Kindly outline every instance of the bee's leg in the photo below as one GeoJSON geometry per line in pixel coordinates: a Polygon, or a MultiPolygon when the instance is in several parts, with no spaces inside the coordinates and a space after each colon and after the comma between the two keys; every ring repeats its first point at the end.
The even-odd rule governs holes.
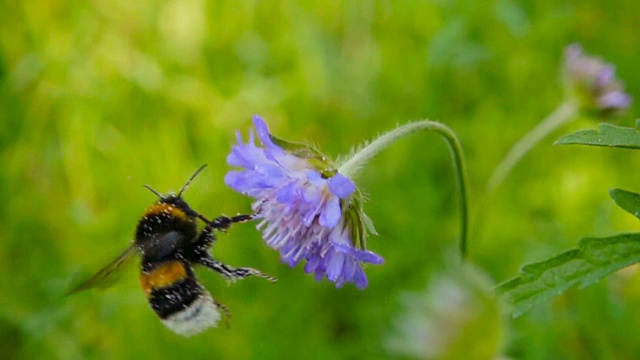
{"type": "Polygon", "coordinates": [[[214,299],[213,300],[214,304],[223,315],[225,325],[227,329],[230,328],[230,324],[231,314],[227,307],[223,304],[214,299]]]}
{"type": "Polygon", "coordinates": [[[208,256],[208,250],[216,239],[215,235],[213,231],[215,229],[223,231],[229,228],[234,223],[245,222],[253,219],[256,216],[252,214],[246,215],[239,215],[232,217],[221,216],[216,218],[212,221],[210,221],[203,216],[199,214],[197,215],[207,224],[193,244],[194,257],[197,258],[208,256]]]}
{"type": "Polygon", "coordinates": [[[224,264],[214,259],[209,256],[197,259],[196,262],[206,267],[219,273],[223,276],[228,280],[232,282],[249,276],[255,276],[267,279],[268,281],[273,282],[277,281],[277,279],[258,270],[251,268],[247,267],[235,268],[224,264]]]}
{"type": "Polygon", "coordinates": [[[211,221],[210,221],[203,216],[198,213],[198,217],[206,223],[208,228],[209,227],[217,230],[224,231],[230,227],[233,223],[237,223],[249,221],[255,218],[256,214],[244,214],[238,215],[231,217],[224,216],[220,216],[211,221]]]}
{"type": "Polygon", "coordinates": [[[213,228],[207,225],[201,232],[191,246],[192,246],[190,253],[187,257],[192,260],[197,262],[199,258],[209,257],[209,249],[213,243],[216,239],[213,228]]]}
{"type": "Polygon", "coordinates": [[[233,217],[220,216],[212,221],[204,220],[207,224],[193,244],[193,247],[188,255],[188,259],[193,262],[204,266],[219,273],[230,281],[235,281],[250,276],[255,276],[264,278],[271,282],[275,282],[277,279],[256,269],[246,267],[236,268],[226,265],[212,258],[209,253],[209,249],[215,240],[215,235],[212,229],[223,230],[229,228],[231,224],[235,223],[248,221],[253,219],[256,215],[238,215],[233,217]]]}

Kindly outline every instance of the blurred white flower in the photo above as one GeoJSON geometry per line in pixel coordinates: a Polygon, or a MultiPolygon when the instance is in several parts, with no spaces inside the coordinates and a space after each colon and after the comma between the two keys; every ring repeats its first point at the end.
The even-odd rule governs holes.
{"type": "Polygon", "coordinates": [[[468,264],[464,264],[447,272],[434,276],[424,292],[407,294],[402,298],[405,308],[404,313],[397,318],[395,332],[388,338],[387,345],[388,350],[395,355],[421,359],[484,359],[491,360],[500,358],[504,326],[497,299],[491,291],[492,283],[487,276],[478,269],[468,264]]]}

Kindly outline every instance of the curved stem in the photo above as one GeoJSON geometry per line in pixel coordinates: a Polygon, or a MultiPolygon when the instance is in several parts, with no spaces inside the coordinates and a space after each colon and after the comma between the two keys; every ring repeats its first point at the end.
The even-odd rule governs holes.
{"type": "Polygon", "coordinates": [[[514,145],[493,172],[487,185],[487,194],[493,193],[502,183],[508,175],[522,158],[537,144],[548,135],[556,129],[574,119],[578,111],[578,103],[569,101],[562,104],[553,112],[544,119],[533,129],[514,145]]]}
{"type": "Polygon", "coordinates": [[[412,134],[422,131],[428,131],[435,132],[442,136],[449,147],[454,164],[458,189],[460,195],[459,199],[460,213],[460,253],[463,260],[466,256],[467,252],[468,222],[468,185],[466,165],[462,146],[457,137],[454,131],[445,125],[434,121],[426,120],[421,120],[404,125],[382,135],[356,153],[349,159],[340,165],[338,172],[348,177],[353,178],[365,164],[380,152],[398,140],[412,134]]]}

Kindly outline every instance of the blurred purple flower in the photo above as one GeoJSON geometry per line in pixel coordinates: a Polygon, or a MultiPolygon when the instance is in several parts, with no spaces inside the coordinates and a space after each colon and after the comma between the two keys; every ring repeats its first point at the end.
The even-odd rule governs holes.
{"type": "Polygon", "coordinates": [[[624,86],[620,80],[616,78],[614,65],[604,62],[601,58],[590,56],[584,53],[582,47],[577,44],[570,44],[565,51],[565,61],[564,65],[565,79],[567,85],[572,94],[576,96],[580,102],[581,106],[589,110],[595,110],[603,114],[615,113],[626,110],[631,105],[632,100],[631,96],[624,92],[624,86]]]}
{"type": "Polygon", "coordinates": [[[266,123],[259,116],[254,116],[253,121],[261,146],[256,146],[253,131],[250,131],[248,143],[244,143],[241,134],[237,133],[238,142],[233,148],[227,159],[228,164],[243,169],[229,172],[225,177],[225,183],[236,191],[254,198],[252,209],[262,221],[257,226],[267,244],[280,252],[282,261],[292,267],[306,259],[305,272],[314,274],[318,282],[325,276],[339,287],[348,282],[352,282],[361,290],[369,284],[361,263],[380,264],[384,261],[380,256],[364,248],[365,227],[367,219],[359,205],[361,200],[354,183],[348,178],[334,170],[325,157],[311,147],[290,143],[274,137],[269,133],[266,123]]]}

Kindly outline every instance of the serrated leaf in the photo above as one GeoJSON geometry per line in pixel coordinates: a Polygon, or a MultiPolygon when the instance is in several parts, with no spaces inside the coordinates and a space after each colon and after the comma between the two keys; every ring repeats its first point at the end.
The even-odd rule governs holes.
{"type": "Polygon", "coordinates": [[[596,146],[601,146],[634,149],[640,149],[640,129],[636,128],[623,127],[604,123],[599,125],[597,130],[585,130],[576,132],[563,136],[555,142],[555,145],[578,144],[596,146]]]}
{"type": "Polygon", "coordinates": [[[511,306],[513,316],[518,316],[535,306],[555,296],[559,295],[574,285],[578,285],[582,288],[590,285],[611,273],[633,264],[640,262],[640,233],[631,233],[602,238],[584,238],[580,240],[578,248],[570,250],[544,261],[524,266],[519,276],[499,284],[495,289],[502,299],[511,306]]]}
{"type": "Polygon", "coordinates": [[[610,195],[617,205],[623,209],[636,217],[640,219],[640,194],[635,193],[620,189],[610,189],[610,195]]]}

